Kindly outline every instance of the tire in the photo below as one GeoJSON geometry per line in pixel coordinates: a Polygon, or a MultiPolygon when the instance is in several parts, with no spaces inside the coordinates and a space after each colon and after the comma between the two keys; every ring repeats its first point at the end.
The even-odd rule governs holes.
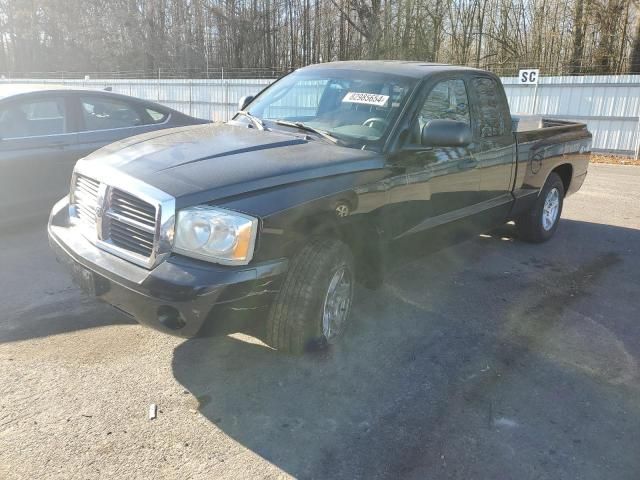
{"type": "Polygon", "coordinates": [[[316,238],[303,248],[292,260],[283,284],[272,305],[267,319],[265,343],[279,351],[287,353],[300,354],[306,351],[321,348],[336,340],[343,331],[350,312],[355,281],[353,257],[349,248],[339,240],[324,238],[316,238]],[[325,325],[325,313],[329,314],[335,311],[339,314],[335,317],[327,316],[326,318],[342,318],[339,328],[327,329],[325,325]],[[344,277],[336,280],[341,271],[344,277]],[[333,304],[327,299],[338,299],[333,304]],[[344,296],[344,304],[340,303],[344,296]]]}
{"type": "Polygon", "coordinates": [[[545,184],[532,209],[516,220],[516,224],[520,238],[525,241],[535,243],[541,243],[550,239],[554,234],[558,226],[562,211],[565,192],[562,180],[557,173],[552,172],[547,179],[545,184]]]}

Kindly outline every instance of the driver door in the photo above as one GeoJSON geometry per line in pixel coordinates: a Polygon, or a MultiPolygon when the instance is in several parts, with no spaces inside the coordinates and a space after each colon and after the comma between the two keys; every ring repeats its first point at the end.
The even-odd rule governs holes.
{"type": "Polygon", "coordinates": [[[480,173],[476,156],[481,146],[474,140],[469,145],[462,147],[421,147],[421,129],[432,119],[446,119],[466,122],[471,126],[469,100],[465,81],[461,78],[448,78],[428,87],[416,116],[413,120],[404,148],[391,160],[395,171],[403,173],[406,181],[392,189],[390,193],[390,203],[394,212],[392,221],[394,237],[398,238],[415,233],[471,215],[479,201],[480,173]]]}

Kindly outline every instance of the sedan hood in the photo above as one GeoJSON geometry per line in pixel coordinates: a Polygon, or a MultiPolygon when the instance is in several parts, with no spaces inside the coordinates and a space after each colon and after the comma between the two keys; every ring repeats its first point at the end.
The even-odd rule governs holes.
{"type": "Polygon", "coordinates": [[[175,197],[182,204],[189,203],[189,199],[196,201],[210,201],[264,188],[338,174],[380,168],[382,162],[379,154],[366,151],[332,145],[323,140],[303,136],[218,123],[208,125],[184,127],[139,135],[107,146],[91,154],[81,161],[90,169],[93,162],[112,168],[153,186],[175,197]]]}

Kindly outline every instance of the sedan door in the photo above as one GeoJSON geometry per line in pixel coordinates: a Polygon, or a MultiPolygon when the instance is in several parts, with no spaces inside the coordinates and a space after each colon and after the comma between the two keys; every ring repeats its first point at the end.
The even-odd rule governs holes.
{"type": "Polygon", "coordinates": [[[77,158],[75,151],[76,135],[65,95],[48,93],[28,96],[3,103],[0,108],[0,223],[38,216],[45,216],[54,202],[68,192],[71,172],[77,158]]]}
{"type": "Polygon", "coordinates": [[[80,157],[85,156],[101,147],[128,137],[163,128],[168,119],[168,114],[147,108],[141,103],[129,101],[112,94],[88,93],[76,97],[78,113],[80,118],[81,128],[78,139],[78,147],[80,151],[80,157]]]}

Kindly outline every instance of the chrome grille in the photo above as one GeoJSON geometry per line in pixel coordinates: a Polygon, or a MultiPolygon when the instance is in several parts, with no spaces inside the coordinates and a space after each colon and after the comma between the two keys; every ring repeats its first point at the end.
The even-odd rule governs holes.
{"type": "Polygon", "coordinates": [[[130,194],[115,188],[111,188],[109,194],[108,209],[106,213],[107,221],[103,223],[104,227],[104,240],[108,241],[118,247],[148,258],[152,256],[156,230],[156,207],[130,194]]]}
{"type": "Polygon", "coordinates": [[[150,185],[103,164],[81,160],[76,165],[71,186],[69,215],[71,224],[80,228],[79,232],[98,248],[144,268],[152,268],[161,262],[171,254],[173,243],[173,230],[175,223],[175,199],[170,195],[150,185]],[[116,185],[126,186],[126,191],[115,186],[116,185]]]}
{"type": "Polygon", "coordinates": [[[110,211],[123,217],[130,221],[155,229],[156,217],[156,208],[152,205],[139,199],[132,195],[117,189],[113,189],[110,198],[110,211]]]}
{"type": "Polygon", "coordinates": [[[96,210],[98,206],[98,202],[100,182],[79,174],[75,176],[75,181],[73,191],[73,205],[75,208],[76,216],[80,223],[88,227],[96,228],[96,210]]]}

